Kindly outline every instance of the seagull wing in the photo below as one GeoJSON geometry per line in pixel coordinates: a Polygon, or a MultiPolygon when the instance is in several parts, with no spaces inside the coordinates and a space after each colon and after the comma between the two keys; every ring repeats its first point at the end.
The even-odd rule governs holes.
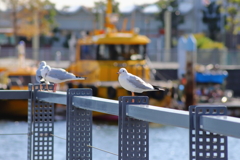
{"type": "Polygon", "coordinates": [[[50,72],[48,74],[49,77],[53,77],[60,80],[65,80],[76,79],[76,76],[74,74],[70,73],[63,69],[59,68],[52,68],[50,72]]]}
{"type": "Polygon", "coordinates": [[[147,83],[141,79],[141,78],[131,74],[130,73],[127,79],[132,85],[139,89],[146,90],[150,90],[154,89],[152,85],[148,83],[147,83]]]}

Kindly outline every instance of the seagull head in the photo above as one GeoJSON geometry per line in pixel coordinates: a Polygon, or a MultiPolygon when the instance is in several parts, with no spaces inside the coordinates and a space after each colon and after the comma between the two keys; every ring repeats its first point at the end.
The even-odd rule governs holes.
{"type": "Polygon", "coordinates": [[[119,71],[120,72],[116,72],[118,73],[116,74],[123,75],[128,73],[126,69],[125,68],[121,68],[119,71]]]}
{"type": "Polygon", "coordinates": [[[51,69],[51,67],[47,65],[41,70],[41,75],[44,79],[48,73],[51,69]]]}
{"type": "Polygon", "coordinates": [[[41,61],[39,65],[39,67],[46,66],[46,62],[45,61],[41,61]]]}

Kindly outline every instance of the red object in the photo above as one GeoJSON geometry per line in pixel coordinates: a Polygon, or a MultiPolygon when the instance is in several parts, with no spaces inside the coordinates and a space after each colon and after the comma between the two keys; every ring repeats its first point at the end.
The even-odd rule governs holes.
{"type": "Polygon", "coordinates": [[[165,34],[165,30],[164,29],[160,29],[159,32],[162,36],[163,35],[165,34]]]}

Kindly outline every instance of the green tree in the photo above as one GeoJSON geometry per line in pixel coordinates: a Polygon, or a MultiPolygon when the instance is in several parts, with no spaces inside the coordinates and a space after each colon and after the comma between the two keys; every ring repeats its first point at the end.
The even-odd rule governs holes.
{"type": "Polygon", "coordinates": [[[237,39],[236,35],[239,33],[240,29],[240,20],[238,16],[240,13],[240,0],[218,0],[218,3],[221,4],[221,11],[224,15],[225,13],[226,18],[225,22],[225,26],[224,26],[226,30],[228,35],[230,35],[230,39],[225,42],[229,42],[229,48],[234,49],[236,48],[237,40],[237,39]]]}
{"type": "Polygon", "coordinates": [[[183,23],[184,21],[183,17],[178,9],[178,1],[176,0],[167,0],[169,1],[163,0],[159,0],[159,1],[155,3],[161,8],[161,10],[156,16],[157,19],[161,21],[162,25],[162,29],[163,28],[165,24],[164,23],[164,17],[165,11],[169,10],[171,11],[172,23],[171,22],[172,29],[177,30],[179,24],[183,23]]]}
{"type": "MultiPolygon", "coordinates": [[[[33,0],[35,1],[29,0],[0,0],[1,1],[7,6],[7,8],[11,13],[13,33],[14,37],[17,38],[17,36],[24,36],[30,38],[32,38],[36,33],[40,35],[41,34],[45,35],[50,33],[52,29],[55,25],[54,17],[56,14],[54,4],[52,3],[48,0],[33,0]],[[38,26],[35,25],[35,21],[37,21],[38,26]]],[[[16,45],[18,42],[16,38],[16,40],[16,45]]]]}
{"type": "Polygon", "coordinates": [[[209,3],[211,4],[207,6],[202,10],[203,14],[203,18],[202,19],[204,23],[208,26],[209,37],[213,40],[215,41],[216,39],[216,35],[220,32],[221,28],[221,16],[220,9],[221,5],[217,5],[215,2],[211,2],[213,3],[209,3]]]}

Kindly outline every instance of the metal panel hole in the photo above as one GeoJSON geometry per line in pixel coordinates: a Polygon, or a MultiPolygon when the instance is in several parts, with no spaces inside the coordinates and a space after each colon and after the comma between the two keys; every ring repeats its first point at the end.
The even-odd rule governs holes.
{"type": "Polygon", "coordinates": [[[205,135],[209,135],[212,134],[208,131],[204,132],[207,134],[205,135]]]}
{"type": "Polygon", "coordinates": [[[192,149],[196,149],[196,145],[194,144],[192,144],[192,149]]]}
{"type": "Polygon", "coordinates": [[[201,109],[199,109],[198,114],[202,114],[203,112],[203,110],[201,109]]]}
{"type": "Polygon", "coordinates": [[[210,142],[210,138],[206,138],[206,142],[210,142]]]}
{"type": "Polygon", "coordinates": [[[220,148],[221,151],[224,151],[225,150],[225,146],[223,145],[221,145],[220,148]]]}
{"type": "Polygon", "coordinates": [[[195,142],[196,138],[194,137],[192,137],[192,142],[195,142]]]}
{"type": "Polygon", "coordinates": [[[217,148],[217,145],[213,145],[213,150],[217,150],[218,146],[217,148]]]}
{"type": "Polygon", "coordinates": [[[224,143],[225,142],[225,138],[220,138],[220,143],[224,143]]]}
{"type": "Polygon", "coordinates": [[[203,131],[200,130],[199,133],[201,135],[203,135],[203,131]]]}
{"type": "Polygon", "coordinates": [[[203,153],[201,151],[199,154],[199,157],[203,157],[203,153]]]}
{"type": "Polygon", "coordinates": [[[219,112],[220,114],[224,114],[225,113],[223,109],[222,108],[219,112]]]}
{"type": "Polygon", "coordinates": [[[210,145],[206,145],[206,149],[207,151],[210,150],[211,146],[210,148],[210,145]]]}
{"type": "Polygon", "coordinates": [[[199,149],[203,150],[201,149],[203,149],[203,145],[199,145],[199,149]]]}
{"type": "Polygon", "coordinates": [[[199,142],[203,142],[203,138],[199,138],[199,142]]]}
{"type": "Polygon", "coordinates": [[[196,156],[196,152],[194,150],[192,153],[193,156],[196,156]]]}
{"type": "Polygon", "coordinates": [[[210,113],[210,110],[208,109],[207,108],[205,113],[208,114],[210,113]]]}
{"type": "Polygon", "coordinates": [[[192,130],[192,135],[195,135],[195,130],[192,130]]]}
{"type": "Polygon", "coordinates": [[[217,143],[217,138],[213,138],[213,143],[217,143]]]}
{"type": "Polygon", "coordinates": [[[220,158],[225,158],[225,153],[221,153],[220,156],[220,158]]]}
{"type": "Polygon", "coordinates": [[[217,158],[218,155],[217,152],[214,152],[213,154],[213,158],[217,158]]]}
{"type": "Polygon", "coordinates": [[[206,158],[209,158],[210,157],[210,153],[208,151],[206,154],[206,158]]]}
{"type": "Polygon", "coordinates": [[[215,108],[213,111],[213,114],[216,114],[217,112],[217,110],[215,108]]]}

